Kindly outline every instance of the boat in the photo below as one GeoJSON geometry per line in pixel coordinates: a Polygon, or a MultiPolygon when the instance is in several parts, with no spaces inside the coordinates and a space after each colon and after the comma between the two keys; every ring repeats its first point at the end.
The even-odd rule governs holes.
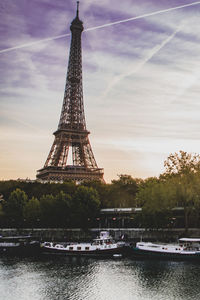
{"type": "Polygon", "coordinates": [[[9,236],[3,237],[5,236],[0,236],[0,255],[34,255],[39,254],[40,250],[40,242],[36,240],[31,235],[28,235],[24,236],[9,236]]]}
{"type": "Polygon", "coordinates": [[[45,254],[57,254],[73,256],[77,256],[104,257],[114,257],[114,258],[118,257],[118,258],[122,256],[122,253],[123,245],[124,244],[115,242],[111,236],[110,236],[108,231],[101,231],[99,236],[89,243],[61,243],[45,242],[41,245],[42,247],[42,253],[45,254]]]}
{"type": "Polygon", "coordinates": [[[157,244],[149,242],[138,242],[135,247],[132,247],[132,251],[131,253],[134,257],[149,258],[154,258],[181,259],[196,259],[200,260],[200,238],[179,238],[179,243],[175,245],[171,244],[157,244]]]}

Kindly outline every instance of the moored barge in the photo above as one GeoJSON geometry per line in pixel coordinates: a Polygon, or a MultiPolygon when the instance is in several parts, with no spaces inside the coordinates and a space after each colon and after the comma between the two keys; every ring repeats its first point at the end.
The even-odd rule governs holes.
{"type": "Polygon", "coordinates": [[[118,243],[114,241],[107,231],[101,231],[99,236],[91,242],[89,243],[74,243],[62,244],[50,242],[44,242],[42,245],[42,253],[47,254],[56,254],[72,256],[78,256],[101,257],[118,257],[122,255],[123,243],[118,243]]]}
{"type": "Polygon", "coordinates": [[[183,238],[179,239],[179,243],[177,245],[169,244],[157,244],[149,242],[140,242],[136,243],[136,246],[132,248],[131,254],[135,257],[147,258],[170,259],[179,259],[183,260],[188,259],[195,259],[200,261],[200,238],[183,238]]]}
{"type": "Polygon", "coordinates": [[[34,239],[32,236],[28,235],[29,236],[8,236],[6,237],[0,236],[0,255],[16,255],[18,256],[31,255],[33,256],[39,254],[41,250],[40,246],[40,242],[34,239]]]}

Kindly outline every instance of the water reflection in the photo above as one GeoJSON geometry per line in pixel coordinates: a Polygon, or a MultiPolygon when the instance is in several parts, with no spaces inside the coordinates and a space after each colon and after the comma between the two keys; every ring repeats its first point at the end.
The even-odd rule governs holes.
{"type": "Polygon", "coordinates": [[[67,299],[74,300],[105,300],[109,299],[131,300],[138,299],[142,300],[153,299],[157,300],[180,299],[191,299],[195,300],[200,298],[200,265],[190,262],[147,261],[140,261],[127,259],[119,260],[96,260],[84,258],[50,257],[45,257],[41,259],[28,258],[24,259],[4,257],[0,259],[0,283],[1,299],[14,300],[14,299],[25,300],[67,299]]]}

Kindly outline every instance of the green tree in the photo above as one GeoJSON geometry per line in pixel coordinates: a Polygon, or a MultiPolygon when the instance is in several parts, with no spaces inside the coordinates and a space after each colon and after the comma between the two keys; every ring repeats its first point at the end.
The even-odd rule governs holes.
{"type": "Polygon", "coordinates": [[[43,195],[40,199],[41,217],[41,222],[43,226],[53,226],[54,220],[54,214],[55,204],[54,206],[55,201],[55,197],[53,195],[49,194],[47,195],[43,195]]]}
{"type": "Polygon", "coordinates": [[[4,214],[3,208],[1,203],[0,205],[0,219],[4,214]]]}
{"type": "Polygon", "coordinates": [[[100,204],[99,196],[96,190],[91,187],[79,186],[73,198],[73,205],[72,209],[73,209],[74,220],[74,224],[75,226],[86,227],[88,226],[88,219],[92,220],[97,214],[99,212],[100,204]]]}
{"type": "Polygon", "coordinates": [[[26,219],[27,223],[33,225],[37,225],[39,221],[41,216],[40,203],[38,199],[34,197],[32,197],[26,204],[24,208],[24,218],[26,219]]]}
{"type": "Polygon", "coordinates": [[[2,204],[0,204],[0,221],[1,227],[3,225],[4,221],[4,217],[5,215],[2,204]]]}
{"type": "Polygon", "coordinates": [[[86,181],[81,184],[82,186],[91,187],[96,190],[99,196],[100,203],[101,208],[104,208],[109,206],[110,202],[110,184],[108,184],[104,183],[99,180],[96,180],[92,181],[86,181]]]}
{"type": "Polygon", "coordinates": [[[173,175],[175,174],[184,175],[200,172],[200,155],[195,153],[195,154],[185,152],[185,151],[180,150],[179,152],[175,152],[174,154],[170,154],[166,160],[164,162],[165,170],[164,175],[173,175]]]}
{"type": "Polygon", "coordinates": [[[72,212],[71,210],[72,204],[72,200],[70,195],[66,194],[62,191],[60,191],[56,196],[50,195],[43,195],[40,200],[41,214],[41,221],[44,225],[53,227],[64,226],[70,225],[72,212]]]}
{"type": "Polygon", "coordinates": [[[66,194],[62,191],[55,197],[54,202],[54,223],[58,226],[64,226],[64,227],[71,224],[71,215],[72,199],[70,195],[66,194]]]}
{"type": "Polygon", "coordinates": [[[17,188],[16,190],[11,193],[7,201],[5,201],[4,208],[5,212],[9,219],[13,221],[17,225],[21,225],[24,219],[24,207],[26,206],[28,199],[28,198],[25,192],[17,188]]]}
{"type": "Polygon", "coordinates": [[[110,202],[110,206],[115,207],[133,207],[137,206],[136,198],[137,190],[138,192],[138,187],[142,180],[140,179],[135,179],[133,178],[129,175],[118,175],[119,179],[117,180],[112,180],[112,182],[110,188],[110,197],[111,201],[110,202]]]}
{"type": "Polygon", "coordinates": [[[140,187],[138,192],[137,197],[138,202],[143,204],[142,207],[142,222],[145,226],[150,227],[164,227],[168,225],[170,218],[172,214],[172,209],[174,206],[175,193],[170,182],[169,181],[165,182],[160,181],[156,178],[148,178],[140,187]]]}
{"type": "Polygon", "coordinates": [[[200,200],[200,192],[199,188],[200,178],[200,155],[188,153],[183,151],[178,151],[180,153],[170,154],[164,164],[166,169],[165,173],[161,177],[162,180],[169,180],[171,177],[171,182],[176,193],[176,205],[184,207],[185,225],[186,230],[187,232],[189,218],[194,212],[194,211],[198,209],[200,200]]]}
{"type": "Polygon", "coordinates": [[[76,190],[77,186],[75,182],[69,181],[62,183],[42,183],[35,181],[34,182],[18,180],[10,180],[8,181],[0,181],[0,192],[5,200],[8,200],[10,193],[14,190],[18,188],[24,191],[27,195],[30,200],[33,197],[39,199],[44,195],[49,194],[53,194],[51,195],[56,196],[61,190],[67,194],[72,195],[73,195],[76,190]]]}
{"type": "Polygon", "coordinates": [[[151,194],[151,192],[149,195],[149,190],[151,191],[154,186],[159,182],[159,179],[156,177],[150,177],[140,182],[140,184],[138,186],[138,190],[136,196],[136,200],[138,208],[139,207],[143,207],[146,202],[149,198],[151,194]]]}

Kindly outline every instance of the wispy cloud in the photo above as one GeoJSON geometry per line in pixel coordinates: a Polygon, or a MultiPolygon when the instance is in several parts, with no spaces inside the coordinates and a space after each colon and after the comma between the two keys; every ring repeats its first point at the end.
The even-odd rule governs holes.
{"type": "MultiPolygon", "coordinates": [[[[89,31],[103,28],[115,25],[132,21],[141,19],[152,16],[160,14],[165,13],[184,8],[193,6],[198,5],[200,4],[200,1],[198,1],[192,3],[174,7],[145,14],[138,16],[133,17],[126,19],[97,26],[85,29],[85,31],[89,31]]],[[[26,47],[30,47],[41,43],[50,41],[62,38],[70,35],[70,33],[66,34],[65,34],[54,36],[55,37],[50,37],[32,42],[30,43],[25,43],[25,44],[12,47],[6,49],[0,50],[0,54],[3,53],[19,49],[26,47]]]]}
{"type": "MultiPolygon", "coordinates": [[[[200,148],[199,114],[200,106],[199,98],[200,88],[198,83],[200,74],[200,63],[199,1],[193,2],[176,0],[172,1],[142,0],[138,2],[129,0],[85,0],[81,2],[80,12],[86,31],[82,36],[84,102],[86,115],[87,127],[91,132],[90,140],[98,165],[105,169],[105,179],[109,181],[121,173],[128,173],[136,177],[158,175],[168,153],[182,149],[189,151],[198,152],[200,148]],[[173,3],[173,7],[165,8],[169,2],[173,3]]],[[[2,81],[0,110],[1,128],[1,163],[0,178],[35,177],[36,169],[43,165],[53,140],[52,132],[56,130],[62,104],[70,43],[69,27],[75,13],[75,3],[71,0],[61,0],[57,3],[50,0],[41,1],[37,0],[29,2],[21,0],[13,1],[2,0],[6,9],[0,13],[0,22],[3,29],[2,50],[12,49],[1,53],[0,64],[3,76],[2,81]],[[32,6],[27,8],[27,3],[32,6]]]]}
{"type": "Polygon", "coordinates": [[[127,71],[114,78],[107,88],[103,94],[103,98],[106,98],[111,89],[116,85],[120,83],[120,81],[127,77],[135,74],[140,71],[145,64],[149,61],[163,48],[170,42],[181,29],[182,28],[182,24],[181,26],[177,26],[179,27],[168,37],[161,43],[160,44],[155,46],[154,48],[150,50],[148,54],[142,61],[138,62],[137,66],[133,65],[130,70],[127,71]]]}

